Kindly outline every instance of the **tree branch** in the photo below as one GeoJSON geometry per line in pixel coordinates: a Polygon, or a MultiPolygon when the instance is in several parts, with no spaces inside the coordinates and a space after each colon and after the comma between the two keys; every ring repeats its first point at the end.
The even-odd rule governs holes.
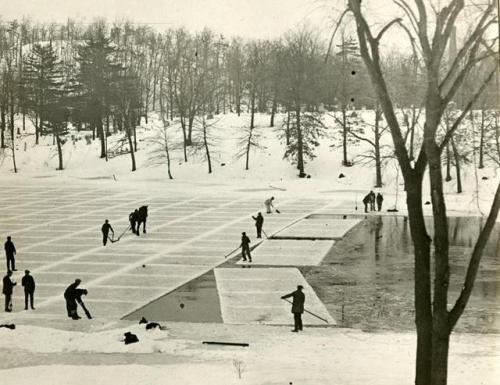
{"type": "MultiPolygon", "coordinates": [[[[473,45],[477,43],[478,40],[482,40],[482,36],[486,27],[485,26],[488,17],[490,16],[491,7],[490,5],[486,11],[482,16],[476,25],[473,31],[469,37],[464,43],[462,47],[457,54],[452,63],[449,70],[444,79],[439,86],[440,91],[445,87],[447,82],[452,78],[455,73],[460,67],[459,63],[463,60],[473,45]]],[[[488,25],[494,22],[494,18],[487,23],[488,25]]]]}
{"type": "Polygon", "coordinates": [[[439,146],[439,151],[442,152],[458,127],[464,118],[485,89],[493,77],[496,72],[498,65],[498,60],[493,69],[484,81],[476,93],[472,97],[464,108],[459,116],[451,127],[446,133],[441,144],[439,146]]]}
{"type": "Polygon", "coordinates": [[[358,139],[362,141],[364,141],[370,144],[374,147],[375,147],[375,143],[369,139],[364,137],[360,136],[354,132],[350,130],[348,132],[353,136],[358,139]]]}
{"type": "Polygon", "coordinates": [[[348,7],[347,9],[344,10],[336,24],[335,28],[330,39],[327,51],[325,57],[325,61],[324,59],[325,65],[328,61],[329,55],[330,55],[331,49],[335,35],[344,17],[349,11],[348,7]]]}
{"type": "Polygon", "coordinates": [[[417,26],[418,22],[417,18],[415,14],[411,8],[404,0],[398,1],[399,0],[394,0],[394,3],[402,9],[407,16],[414,31],[418,36],[418,30],[417,26]]]}
{"type": "Polygon", "coordinates": [[[415,0],[417,7],[419,15],[419,19],[417,23],[418,27],[418,34],[421,44],[424,56],[424,60],[426,61],[426,65],[430,65],[432,58],[432,54],[428,36],[427,31],[427,15],[425,5],[423,0],[415,0]]]}
{"type": "Polygon", "coordinates": [[[391,28],[392,25],[401,23],[401,18],[395,18],[385,25],[377,35],[375,38],[376,41],[380,41],[386,31],[391,28]]]}

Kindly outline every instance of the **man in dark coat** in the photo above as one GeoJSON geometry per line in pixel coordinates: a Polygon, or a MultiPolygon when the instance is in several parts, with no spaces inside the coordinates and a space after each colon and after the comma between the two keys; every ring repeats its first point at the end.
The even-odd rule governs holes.
{"type": "Polygon", "coordinates": [[[260,211],[257,215],[257,217],[252,216],[252,217],[255,221],[255,224],[257,232],[257,238],[261,238],[262,229],[263,225],[264,219],[260,211]]]}
{"type": "Polygon", "coordinates": [[[103,245],[105,246],[107,242],[109,233],[110,230],[113,234],[114,237],[114,231],[110,224],[109,223],[108,219],[106,219],[104,224],[103,224],[101,229],[103,236],[103,245]]]}
{"type": "Polygon", "coordinates": [[[7,312],[11,312],[12,310],[12,298],[13,288],[17,283],[12,281],[11,276],[12,278],[12,271],[8,270],[6,276],[4,276],[3,281],[3,293],[5,296],[5,311],[7,312]]]}
{"type": "Polygon", "coordinates": [[[34,299],[35,283],[34,278],[30,275],[30,271],[29,270],[25,270],[25,275],[22,279],[21,283],[24,288],[25,300],[25,310],[28,310],[28,298],[30,303],[31,309],[35,310],[34,305],[34,299]]]}
{"type": "Polygon", "coordinates": [[[374,192],[372,191],[370,191],[370,211],[375,211],[375,206],[376,196],[374,192]]]}
{"type": "Polygon", "coordinates": [[[370,198],[371,200],[370,194],[370,193],[368,194],[364,197],[362,202],[363,202],[365,209],[365,213],[368,213],[368,206],[370,203],[370,198]]]}
{"type": "Polygon", "coordinates": [[[382,208],[383,199],[384,199],[381,193],[378,193],[376,199],[377,204],[378,208],[379,213],[380,212],[382,208]]]}
{"type": "Polygon", "coordinates": [[[250,241],[250,240],[246,234],[246,232],[242,232],[241,244],[243,261],[245,261],[248,259],[245,257],[249,256],[248,257],[249,262],[252,262],[250,251],[250,245],[249,247],[250,241]]]}
{"type": "Polygon", "coordinates": [[[80,285],[81,281],[80,279],[76,279],[74,283],[70,284],[66,289],[64,293],[64,297],[66,301],[66,305],[67,313],[68,317],[76,320],[82,318],[77,315],[77,304],[76,300],[77,294],[76,288],[80,285]]]}
{"type": "Polygon", "coordinates": [[[289,294],[285,295],[280,298],[286,299],[293,296],[292,307],[291,311],[294,315],[294,330],[291,331],[296,332],[303,330],[302,319],[302,314],[304,311],[305,294],[302,291],[304,286],[298,285],[297,290],[289,294]]]}
{"type": "Polygon", "coordinates": [[[7,241],[5,242],[4,247],[6,255],[7,266],[7,270],[14,271],[16,271],[15,265],[15,261],[16,249],[12,241],[10,236],[7,236],[7,241]]]}

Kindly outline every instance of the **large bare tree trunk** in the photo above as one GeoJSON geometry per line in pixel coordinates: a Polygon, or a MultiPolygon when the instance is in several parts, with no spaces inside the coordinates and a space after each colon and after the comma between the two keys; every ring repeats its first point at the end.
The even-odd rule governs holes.
{"type": "Polygon", "coordinates": [[[422,175],[413,175],[405,177],[405,187],[407,191],[407,205],[410,225],[410,229],[414,247],[415,259],[414,282],[415,288],[414,292],[415,312],[415,319],[417,334],[416,385],[423,385],[430,384],[430,373],[432,366],[432,323],[431,300],[430,250],[431,240],[427,233],[422,206],[422,175]]]}

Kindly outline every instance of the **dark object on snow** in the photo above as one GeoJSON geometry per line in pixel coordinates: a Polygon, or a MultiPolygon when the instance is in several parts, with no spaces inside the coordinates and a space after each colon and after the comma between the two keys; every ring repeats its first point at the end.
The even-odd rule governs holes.
{"type": "Polygon", "coordinates": [[[130,332],[126,332],[125,334],[124,332],[125,340],[124,338],[124,342],[126,345],[129,344],[139,342],[139,341],[138,337],[134,334],[130,332]]]}
{"type": "Polygon", "coordinates": [[[343,219],[347,219],[347,215],[343,215],[343,219]]]}
{"type": "Polygon", "coordinates": [[[146,233],[146,222],[148,214],[148,206],[141,206],[140,208],[136,210],[132,213],[129,216],[130,225],[132,232],[139,236],[140,234],[140,227],[142,223],[143,225],[143,233],[146,233]],[[136,227],[137,224],[137,229],[136,227]]]}
{"type": "Polygon", "coordinates": [[[226,164],[227,163],[221,163],[221,165],[223,168],[226,164]]]}
{"type": "Polygon", "coordinates": [[[388,209],[387,212],[398,212],[399,210],[395,208],[391,209],[388,209]]]}
{"type": "Polygon", "coordinates": [[[161,330],[165,330],[167,329],[166,327],[159,324],[160,323],[152,322],[151,322],[146,325],[146,330],[149,330],[157,328],[161,330]]]}
{"type": "Polygon", "coordinates": [[[142,317],[140,321],[139,320],[139,324],[146,324],[149,322],[144,318],[146,317],[142,317]]]}
{"type": "Polygon", "coordinates": [[[340,173],[338,177],[339,178],[345,178],[345,175],[342,173],[340,173]]]}
{"type": "Polygon", "coordinates": [[[227,342],[209,341],[204,341],[201,343],[211,345],[219,345],[236,346],[247,347],[250,345],[247,343],[239,343],[227,342]]]}
{"type": "Polygon", "coordinates": [[[484,176],[483,175],[482,180],[488,180],[488,177],[484,176]]]}
{"type": "Polygon", "coordinates": [[[311,175],[309,173],[306,178],[310,179],[311,177],[311,175]]]}
{"type": "Polygon", "coordinates": [[[432,203],[430,201],[426,201],[425,204],[425,205],[429,205],[432,203]]]}
{"type": "Polygon", "coordinates": [[[159,323],[154,322],[150,322],[146,324],[146,330],[148,330],[156,328],[161,328],[159,323]]]}
{"type": "Polygon", "coordinates": [[[13,330],[16,328],[15,324],[2,324],[1,323],[0,328],[7,328],[13,330]]]}

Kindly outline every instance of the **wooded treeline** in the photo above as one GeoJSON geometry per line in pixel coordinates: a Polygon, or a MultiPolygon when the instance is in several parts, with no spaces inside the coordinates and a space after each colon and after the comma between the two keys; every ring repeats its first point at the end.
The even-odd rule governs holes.
{"type": "MultiPolygon", "coordinates": [[[[134,153],[137,148],[136,127],[142,118],[147,121],[152,111],[161,112],[165,121],[177,119],[180,123],[184,161],[188,161],[190,147],[194,145],[194,130],[198,117],[209,117],[222,113],[249,113],[246,144],[253,143],[256,112],[269,114],[269,126],[283,127],[284,154],[296,164],[301,177],[307,176],[304,170],[307,159],[314,157],[314,149],[325,128],[320,114],[327,112],[334,116],[343,154],[343,166],[351,166],[354,160],[347,149],[352,143],[363,139],[374,148],[362,160],[373,162],[377,168],[377,187],[382,185],[380,169],[384,157],[380,148],[380,137],[385,131],[382,126],[382,112],[373,92],[366,69],[361,60],[356,35],[341,27],[330,48],[312,28],[300,27],[275,40],[227,39],[208,28],[196,34],[181,28],[159,32],[151,27],[129,23],[108,23],[101,19],[86,25],[70,19],[64,24],[37,24],[27,20],[0,23],[0,147],[14,147],[15,132],[25,130],[27,118],[33,122],[37,144],[41,135],[52,134],[59,150],[59,169],[63,168],[61,147],[70,121],[76,129],[92,130],[93,139],[100,139],[102,159],[108,156],[106,136],[119,131],[126,134],[132,158],[132,170],[136,169],[134,153]],[[374,122],[360,122],[353,110],[364,108],[379,111],[374,122]],[[22,124],[15,124],[16,116],[22,116],[22,124]],[[277,113],[285,114],[285,119],[277,119],[277,113]]],[[[411,158],[418,136],[418,117],[422,113],[425,76],[417,53],[393,51],[384,57],[382,64],[388,80],[388,88],[398,102],[411,158]]],[[[483,113],[484,128],[491,121],[496,103],[493,81],[476,107],[483,113]]],[[[488,145],[499,151],[498,131],[481,128],[480,163],[484,164],[488,145]]],[[[451,142],[446,160],[448,167],[461,159],[453,147],[460,139],[451,142]]],[[[454,108],[459,111],[464,97],[456,97],[454,108]]],[[[458,95],[467,94],[469,87],[462,87],[458,95]]]]}

